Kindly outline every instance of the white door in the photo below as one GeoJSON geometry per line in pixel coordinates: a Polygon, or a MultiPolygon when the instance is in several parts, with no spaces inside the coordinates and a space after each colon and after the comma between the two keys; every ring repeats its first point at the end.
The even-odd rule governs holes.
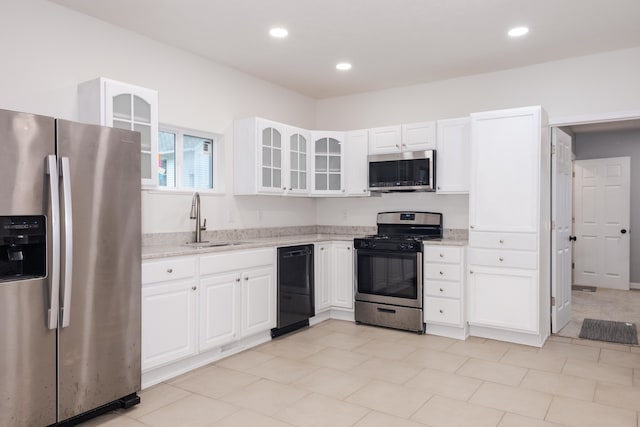
{"type": "Polygon", "coordinates": [[[331,266],[331,252],[329,244],[316,244],[314,253],[315,271],[315,280],[314,285],[315,293],[315,310],[316,314],[330,308],[331,304],[330,282],[331,266]]]}
{"type": "Polygon", "coordinates": [[[436,186],[437,193],[469,193],[470,177],[470,118],[464,118],[443,120],[437,121],[436,186]]]}
{"type": "Polygon", "coordinates": [[[393,126],[374,128],[369,130],[369,154],[372,155],[395,153],[401,152],[401,126],[393,126]]]}
{"type": "Polygon", "coordinates": [[[402,151],[420,151],[434,149],[436,148],[436,122],[431,121],[429,122],[425,122],[406,124],[402,125],[401,130],[402,151]]]}
{"type": "Polygon", "coordinates": [[[630,215],[630,157],[618,157],[575,161],[574,199],[575,233],[577,240],[574,245],[574,257],[575,263],[574,280],[575,284],[629,290],[630,243],[629,233],[630,215]]]}
{"type": "Polygon", "coordinates": [[[267,193],[283,193],[286,189],[284,175],[284,160],[285,130],[283,125],[277,123],[264,120],[258,120],[258,135],[259,143],[258,152],[260,168],[258,173],[259,191],[267,193]]]}
{"type": "Polygon", "coordinates": [[[224,274],[206,277],[200,281],[200,320],[199,329],[200,333],[199,350],[202,351],[222,345],[237,339],[239,319],[238,313],[240,289],[240,273],[224,274]]]}
{"type": "Polygon", "coordinates": [[[351,196],[367,196],[370,194],[368,190],[368,164],[367,160],[368,150],[368,133],[366,130],[350,131],[346,135],[345,162],[348,167],[344,169],[347,175],[346,180],[347,194],[351,196]]]}
{"type": "Polygon", "coordinates": [[[566,325],[571,318],[571,279],[572,245],[570,240],[572,227],[572,164],[571,137],[560,129],[553,127],[552,136],[552,142],[554,151],[552,157],[552,221],[555,225],[555,230],[552,231],[552,255],[551,266],[552,270],[551,293],[554,303],[551,308],[552,333],[556,333],[566,325]]]}
{"type": "Polygon", "coordinates": [[[242,305],[241,309],[242,315],[242,336],[248,336],[260,332],[267,331],[276,326],[275,307],[276,298],[275,285],[272,268],[260,268],[262,269],[249,270],[242,275],[242,305]]]}

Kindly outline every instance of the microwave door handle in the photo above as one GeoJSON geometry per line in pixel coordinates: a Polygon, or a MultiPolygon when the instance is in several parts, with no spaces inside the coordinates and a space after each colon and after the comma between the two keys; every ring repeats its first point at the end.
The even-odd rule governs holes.
{"type": "Polygon", "coordinates": [[[65,263],[64,278],[64,293],[62,309],[62,327],[68,327],[70,323],[71,301],[73,263],[73,230],[72,207],[72,202],[69,159],[68,157],[61,157],[61,165],[64,203],[65,239],[65,255],[64,259],[65,263]]]}
{"type": "Polygon", "coordinates": [[[57,328],[58,324],[60,281],[60,212],[59,189],[59,179],[57,163],[57,159],[55,155],[49,155],[47,158],[47,173],[49,177],[49,189],[51,213],[51,222],[52,226],[51,237],[52,257],[50,265],[50,285],[49,306],[47,316],[47,325],[48,329],[53,330],[57,328]]]}

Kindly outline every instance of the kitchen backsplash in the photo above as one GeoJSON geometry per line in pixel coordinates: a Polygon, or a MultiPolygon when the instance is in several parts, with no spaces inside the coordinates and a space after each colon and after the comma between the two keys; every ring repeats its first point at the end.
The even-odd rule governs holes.
{"type": "MultiPolygon", "coordinates": [[[[202,239],[205,241],[232,241],[274,237],[321,234],[325,235],[329,234],[361,236],[375,234],[377,230],[375,226],[334,226],[321,225],[317,226],[302,226],[259,228],[221,230],[213,230],[202,232],[202,239]]],[[[176,232],[174,233],[164,233],[142,234],[142,246],[171,245],[178,245],[195,241],[195,232],[176,232]]],[[[444,239],[459,240],[468,240],[468,230],[464,229],[450,229],[444,228],[444,239]]]]}

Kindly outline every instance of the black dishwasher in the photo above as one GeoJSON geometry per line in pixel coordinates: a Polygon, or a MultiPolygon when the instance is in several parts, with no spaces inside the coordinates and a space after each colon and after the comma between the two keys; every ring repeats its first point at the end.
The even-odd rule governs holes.
{"type": "Polygon", "coordinates": [[[314,299],[314,269],[313,244],[278,248],[277,283],[277,327],[271,330],[271,336],[276,337],[309,325],[309,318],[314,316],[315,312],[314,299]]]}

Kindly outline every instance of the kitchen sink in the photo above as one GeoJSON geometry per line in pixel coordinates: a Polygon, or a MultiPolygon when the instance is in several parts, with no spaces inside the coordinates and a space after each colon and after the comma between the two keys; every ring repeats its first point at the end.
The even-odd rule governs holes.
{"type": "Polygon", "coordinates": [[[204,242],[195,242],[187,243],[183,246],[186,246],[196,248],[201,248],[220,247],[231,246],[243,244],[248,242],[241,241],[219,242],[214,242],[206,241],[204,242]]]}

